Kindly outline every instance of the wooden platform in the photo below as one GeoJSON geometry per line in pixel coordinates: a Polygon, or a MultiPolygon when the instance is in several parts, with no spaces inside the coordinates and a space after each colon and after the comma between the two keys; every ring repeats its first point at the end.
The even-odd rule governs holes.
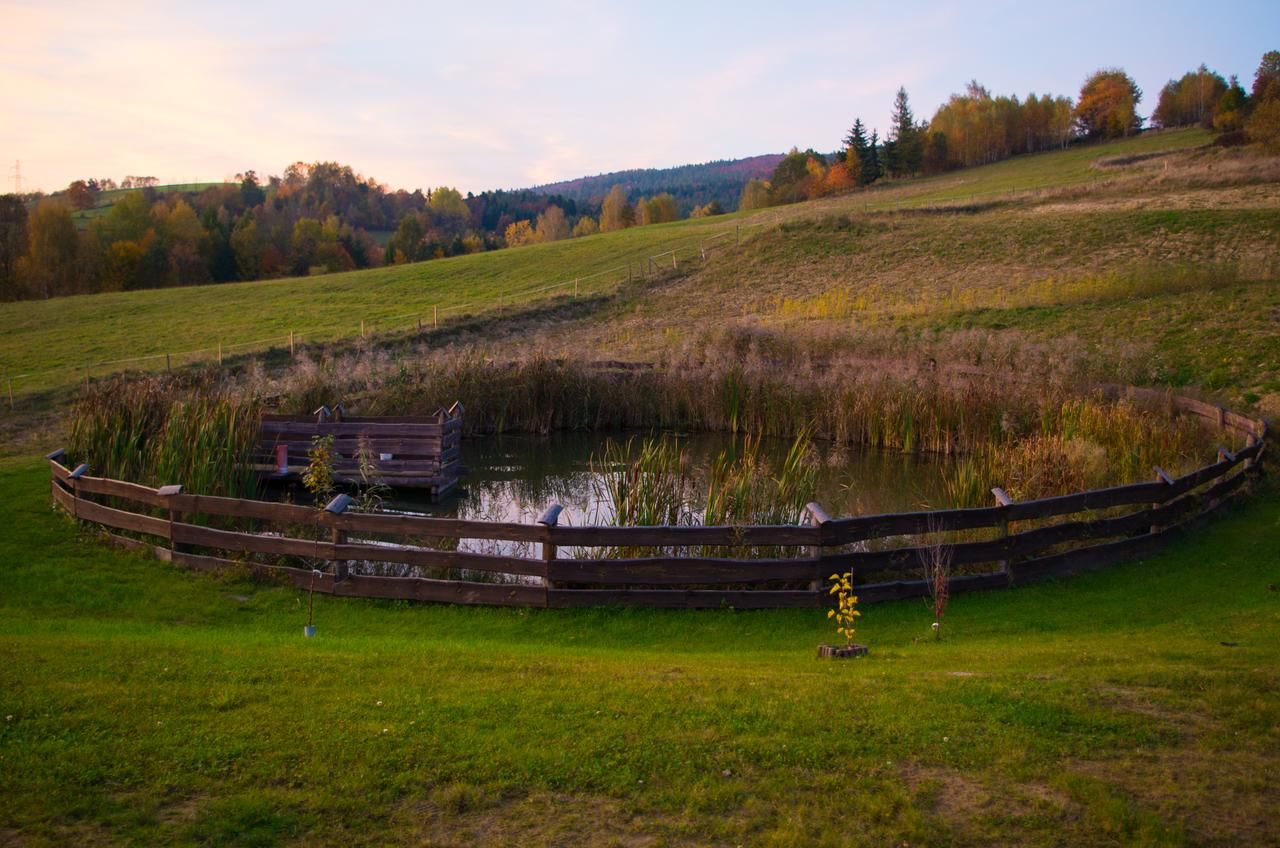
{"type": "Polygon", "coordinates": [[[333,412],[323,407],[311,416],[263,415],[259,447],[254,459],[254,468],[263,478],[281,480],[300,477],[307,467],[313,439],[318,436],[333,435],[336,458],[334,469],[336,482],[355,486],[365,482],[360,472],[359,453],[363,447],[371,458],[372,472],[369,481],[397,488],[427,489],[434,498],[442,495],[454,487],[463,472],[460,450],[463,408],[460,402],[429,417],[357,417],[344,415],[340,407],[333,412]]]}

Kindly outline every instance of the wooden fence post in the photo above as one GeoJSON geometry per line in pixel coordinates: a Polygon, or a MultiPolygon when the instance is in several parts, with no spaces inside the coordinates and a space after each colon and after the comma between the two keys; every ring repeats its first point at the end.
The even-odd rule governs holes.
{"type": "Polygon", "coordinates": [[[417,330],[418,334],[421,334],[423,330],[423,324],[421,316],[417,316],[417,330]]]}
{"type": "Polygon", "coordinates": [[[223,364],[223,358],[222,347],[220,339],[217,344],[217,361],[220,368],[223,364]]]}
{"type": "Polygon", "coordinates": [[[678,270],[677,261],[677,254],[676,250],[672,250],[672,258],[673,270],[678,270]]]}
{"type": "MultiPolygon", "coordinates": [[[[1000,487],[995,487],[991,491],[999,506],[1004,507],[1012,506],[1015,501],[1000,487]]],[[[1012,558],[997,562],[1007,576],[1008,581],[1011,586],[1014,580],[1014,572],[1012,558]]],[[[1003,539],[1008,537],[1009,522],[1003,519],[997,526],[998,538],[1003,539]]]]}
{"type": "Polygon", "coordinates": [[[579,296],[579,279],[575,277],[574,284],[574,293],[573,295],[576,300],[579,296]]]}
{"type": "MultiPolygon", "coordinates": [[[[1159,466],[1155,466],[1153,469],[1155,476],[1157,482],[1162,482],[1168,485],[1173,485],[1174,481],[1170,475],[1159,466]]],[[[1149,528],[1149,532],[1154,535],[1162,531],[1164,527],[1157,523],[1152,523],[1149,528]]],[[[1150,508],[1155,509],[1160,508],[1161,504],[1153,503],[1150,508]]]]}
{"type": "Polygon", "coordinates": [[[295,347],[294,332],[290,329],[289,336],[289,354],[291,359],[293,359],[295,354],[295,347]]]}
{"type": "MultiPolygon", "coordinates": [[[[178,551],[178,546],[174,539],[174,524],[180,522],[182,514],[174,509],[170,499],[168,508],[169,524],[169,546],[171,554],[178,551]]],[[[161,487],[157,489],[157,493],[160,497],[168,499],[173,497],[182,493],[182,486],[175,484],[161,487]]]]}
{"type": "Polygon", "coordinates": [[[170,354],[166,352],[165,356],[166,364],[166,371],[171,373],[171,367],[170,354]]]}
{"type": "Polygon", "coordinates": [[[361,319],[360,324],[360,337],[361,339],[365,338],[365,323],[364,319],[361,319]]]}
{"type": "Polygon", "coordinates": [[[7,378],[8,386],[8,397],[11,410],[13,410],[15,405],[14,400],[13,383],[11,377],[7,378]]]}
{"type": "Polygon", "coordinates": [[[735,245],[740,245],[740,224],[735,223],[735,245]]]}
{"type": "MultiPolygon", "coordinates": [[[[831,520],[829,514],[816,502],[809,502],[805,508],[807,524],[818,529],[831,520]]],[[[816,562],[820,561],[823,554],[824,547],[821,541],[817,545],[808,546],[809,557],[816,562]]],[[[819,576],[809,582],[810,591],[817,592],[821,590],[823,577],[819,576]]],[[[821,531],[818,538],[821,540],[821,531]]]]}
{"type": "Polygon", "coordinates": [[[79,479],[86,474],[91,469],[87,463],[82,463],[70,472],[69,478],[72,484],[73,494],[73,508],[72,512],[73,518],[78,519],[78,505],[81,497],[79,479]]]}
{"type": "Polygon", "coordinates": [[[438,305],[433,305],[433,329],[438,329],[439,324],[438,321],[438,305]]]}
{"type": "MultiPolygon", "coordinates": [[[[324,511],[330,515],[335,517],[343,514],[354,501],[350,495],[340,494],[334,497],[325,507],[324,511]]],[[[335,549],[332,561],[334,565],[334,584],[347,580],[349,576],[349,569],[348,562],[344,559],[339,559],[335,549]]],[[[334,523],[331,527],[331,541],[335,548],[346,543],[348,534],[334,523]]]]}
{"type": "MultiPolygon", "coordinates": [[[[542,543],[542,558],[547,569],[547,575],[543,577],[543,585],[545,589],[550,590],[558,588],[550,576],[551,563],[556,560],[557,548],[555,544],[549,540],[542,543]]],[[[557,503],[552,503],[544,512],[536,522],[549,529],[557,526],[559,517],[564,507],[557,503]]]]}

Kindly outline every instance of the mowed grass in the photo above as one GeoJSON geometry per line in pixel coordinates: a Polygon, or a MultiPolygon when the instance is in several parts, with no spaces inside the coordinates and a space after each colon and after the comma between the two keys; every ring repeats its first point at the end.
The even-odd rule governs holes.
{"type": "MultiPolygon", "coordinates": [[[[554,243],[394,267],[315,277],[83,296],[0,305],[0,378],[13,377],[17,394],[55,390],[83,379],[83,366],[90,363],[92,376],[132,367],[156,370],[166,366],[162,355],[196,351],[194,357],[172,357],[173,365],[214,360],[220,343],[226,355],[286,346],[290,330],[307,343],[357,338],[363,321],[366,333],[406,334],[416,329],[419,317],[430,324],[437,306],[446,322],[464,314],[491,315],[503,308],[572,292],[571,284],[551,293],[530,291],[583,278],[579,294],[614,293],[628,277],[626,266],[648,268],[648,256],[678,247],[685,270],[707,242],[713,262],[733,274],[742,298],[758,288],[750,255],[739,261],[733,234],[740,224],[744,243],[772,228],[777,220],[811,220],[852,210],[884,209],[1006,195],[1012,189],[1025,191],[1095,182],[1101,173],[1090,164],[1099,158],[1182,150],[1205,143],[1210,137],[1199,129],[1150,134],[1105,145],[1092,145],[1030,156],[932,178],[906,181],[833,199],[709,219],[693,219],[554,243]],[[158,357],[144,362],[116,362],[146,356],[158,357]]],[[[808,269],[793,265],[787,273],[803,282],[808,269]]],[[[671,265],[666,256],[655,267],[664,273],[671,265]]],[[[1106,178],[1124,169],[1106,169],[1106,178]]]]}
{"type": "Polygon", "coordinates": [[[918,602],[866,607],[860,632],[873,654],[856,662],[818,661],[814,647],[832,635],[821,611],[522,611],[316,598],[317,638],[304,640],[305,593],[240,577],[196,576],[139,556],[108,550],[50,510],[43,464],[9,459],[0,466],[0,486],[11,518],[0,545],[7,576],[0,598],[0,842],[19,844],[383,845],[847,845],[1270,844],[1280,839],[1273,803],[1280,742],[1280,569],[1280,496],[1271,490],[1152,560],[1029,589],[956,597],[946,617],[942,642],[931,640],[929,612],[918,602]]]}

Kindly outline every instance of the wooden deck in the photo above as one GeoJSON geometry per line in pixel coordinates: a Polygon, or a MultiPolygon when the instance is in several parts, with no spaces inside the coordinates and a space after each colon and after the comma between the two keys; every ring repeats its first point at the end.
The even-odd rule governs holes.
{"type": "Polygon", "coordinates": [[[266,479],[282,480],[300,477],[307,467],[314,437],[333,436],[336,458],[334,469],[336,482],[353,486],[366,482],[361,473],[359,453],[366,451],[372,471],[368,481],[399,488],[427,489],[434,498],[443,495],[455,486],[463,471],[460,450],[463,408],[457,403],[428,417],[357,417],[344,415],[340,407],[333,412],[323,407],[311,416],[263,415],[259,448],[254,458],[254,468],[266,479]]]}

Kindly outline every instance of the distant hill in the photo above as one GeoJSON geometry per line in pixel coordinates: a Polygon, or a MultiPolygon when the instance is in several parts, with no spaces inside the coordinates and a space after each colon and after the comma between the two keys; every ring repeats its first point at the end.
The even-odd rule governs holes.
{"type": "Polygon", "coordinates": [[[614,185],[622,185],[631,201],[665,192],[672,194],[676,198],[682,216],[687,216],[694,206],[716,201],[728,212],[737,208],[743,186],[752,178],[767,179],[784,156],[780,154],[766,154],[735,160],[725,160],[661,169],[633,169],[536,186],[530,190],[543,194],[553,194],[572,199],[578,203],[580,211],[597,211],[603,198],[614,185]]]}

